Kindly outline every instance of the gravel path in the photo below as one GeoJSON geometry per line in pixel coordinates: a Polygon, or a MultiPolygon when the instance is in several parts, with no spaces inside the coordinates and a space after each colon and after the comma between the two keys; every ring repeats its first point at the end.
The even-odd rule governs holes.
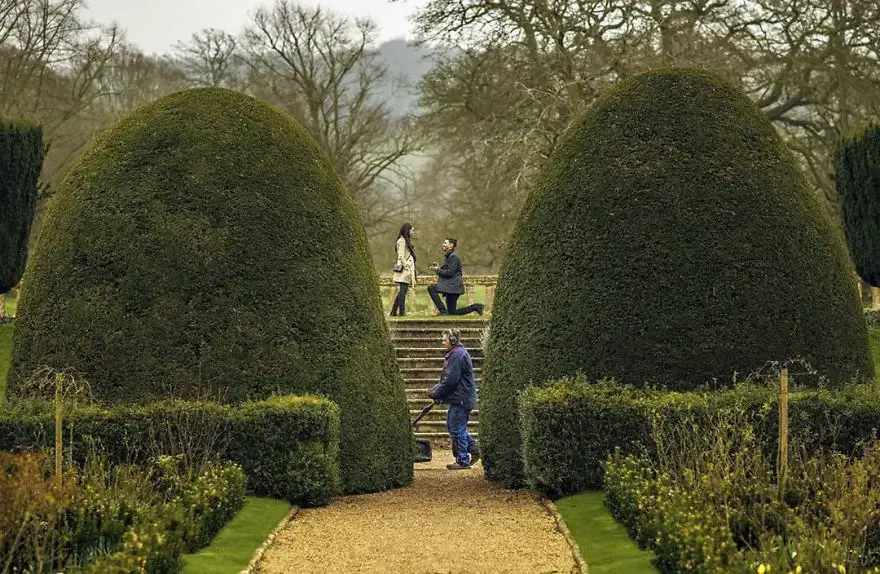
{"type": "Polygon", "coordinates": [[[507,491],[485,479],[481,468],[448,472],[444,465],[453,459],[449,451],[434,451],[434,462],[416,465],[416,478],[413,486],[382,493],[342,497],[334,500],[328,507],[302,510],[278,535],[274,543],[265,553],[259,567],[262,573],[354,572],[415,573],[467,572],[568,573],[579,571],[570,546],[558,530],[554,519],[531,491],[507,491]]]}

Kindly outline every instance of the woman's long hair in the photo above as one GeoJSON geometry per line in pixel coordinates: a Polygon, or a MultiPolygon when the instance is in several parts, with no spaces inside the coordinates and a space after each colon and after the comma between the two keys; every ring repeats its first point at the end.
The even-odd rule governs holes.
{"type": "Polygon", "coordinates": [[[411,231],[413,227],[412,223],[405,222],[401,227],[398,235],[395,241],[395,252],[396,250],[396,242],[402,237],[404,237],[407,248],[415,261],[415,254],[411,239],[411,231]]]}

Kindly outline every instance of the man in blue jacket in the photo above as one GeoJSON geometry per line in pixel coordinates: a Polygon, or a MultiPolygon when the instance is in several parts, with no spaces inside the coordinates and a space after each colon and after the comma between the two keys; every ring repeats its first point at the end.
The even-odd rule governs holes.
{"type": "Polygon", "coordinates": [[[447,427],[451,440],[455,462],[446,466],[450,470],[459,470],[468,468],[477,462],[480,456],[476,441],[467,431],[467,425],[470,413],[476,405],[476,384],[471,357],[460,341],[460,331],[456,329],[448,329],[443,332],[443,343],[446,353],[440,381],[428,392],[428,396],[438,403],[448,404],[447,427]]]}

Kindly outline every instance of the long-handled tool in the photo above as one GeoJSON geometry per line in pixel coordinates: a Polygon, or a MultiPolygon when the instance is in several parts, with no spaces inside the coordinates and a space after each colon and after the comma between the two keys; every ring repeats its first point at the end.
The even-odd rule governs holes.
{"type": "MultiPolygon", "coordinates": [[[[432,459],[432,448],[429,440],[425,439],[415,439],[414,442],[415,446],[414,451],[414,462],[430,462],[432,459]]],[[[413,430],[417,430],[419,421],[435,406],[436,402],[432,402],[422,409],[421,411],[411,423],[413,430]]]]}

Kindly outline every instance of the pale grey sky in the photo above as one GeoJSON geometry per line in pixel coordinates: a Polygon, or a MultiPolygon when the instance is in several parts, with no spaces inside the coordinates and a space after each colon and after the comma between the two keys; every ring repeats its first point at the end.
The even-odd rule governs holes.
{"type": "MultiPolygon", "coordinates": [[[[128,40],[147,53],[166,53],[177,41],[187,41],[193,33],[206,28],[216,28],[237,34],[248,21],[251,13],[261,5],[271,6],[275,0],[87,0],[86,16],[96,22],[108,24],[114,20],[126,31],[128,40]]],[[[379,41],[410,36],[411,24],[407,19],[417,8],[425,4],[427,0],[404,0],[392,3],[387,0],[304,0],[303,4],[311,6],[318,5],[342,14],[371,18],[379,25],[379,41]]]]}

